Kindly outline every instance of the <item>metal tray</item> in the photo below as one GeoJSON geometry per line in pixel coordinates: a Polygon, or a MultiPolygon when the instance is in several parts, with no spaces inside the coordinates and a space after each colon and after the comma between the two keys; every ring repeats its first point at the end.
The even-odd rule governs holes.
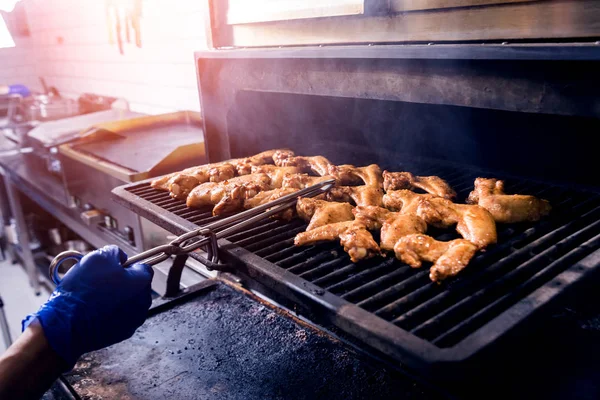
{"type": "Polygon", "coordinates": [[[153,177],[201,163],[205,161],[202,120],[198,112],[181,111],[173,113],[100,123],[91,126],[80,134],[80,139],[75,142],[61,145],[60,152],[65,156],[99,169],[125,182],[133,182],[153,177]]]}

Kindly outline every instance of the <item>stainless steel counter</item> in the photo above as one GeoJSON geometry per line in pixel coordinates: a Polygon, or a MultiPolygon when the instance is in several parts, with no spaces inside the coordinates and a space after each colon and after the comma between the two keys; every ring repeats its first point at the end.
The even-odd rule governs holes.
{"type": "MultiPolygon", "coordinates": [[[[108,244],[117,244],[129,255],[137,254],[137,250],[122,241],[118,242],[109,240],[105,237],[97,226],[91,227],[86,225],[80,220],[80,209],[66,207],[63,200],[67,195],[65,189],[56,178],[48,174],[41,174],[25,162],[23,155],[16,155],[0,157],[0,172],[3,176],[6,192],[4,197],[0,190],[0,213],[5,225],[11,216],[16,220],[19,247],[16,256],[22,263],[28,274],[31,286],[38,294],[40,282],[50,283],[37,267],[32,253],[29,247],[29,238],[27,232],[24,212],[22,205],[21,196],[25,196],[35,203],[93,246],[98,248],[108,244]]],[[[164,294],[166,285],[166,275],[170,266],[167,261],[154,267],[156,275],[153,284],[153,289],[160,294],[164,294]]],[[[204,279],[201,275],[190,268],[184,268],[181,280],[182,287],[187,287],[204,279]]],[[[0,150],[8,150],[17,147],[11,142],[0,135],[0,150]]]]}

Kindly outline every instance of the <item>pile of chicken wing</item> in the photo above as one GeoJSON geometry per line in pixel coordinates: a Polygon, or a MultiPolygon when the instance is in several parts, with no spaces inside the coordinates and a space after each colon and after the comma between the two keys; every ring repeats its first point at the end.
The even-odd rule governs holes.
{"type": "Polygon", "coordinates": [[[197,208],[212,206],[214,216],[256,207],[328,179],[336,179],[336,186],[327,193],[316,198],[299,198],[295,209],[290,208],[275,217],[288,220],[297,216],[308,222],[307,230],[295,236],[295,246],[301,246],[330,241],[339,241],[354,262],[392,251],[399,260],[414,268],[420,268],[424,261],[431,263],[430,277],[435,283],[456,275],[467,266],[476,253],[497,242],[496,223],[534,222],[550,213],[551,205],[546,201],[529,195],[505,194],[503,181],[489,178],[477,178],[466,204],[455,203],[456,193],[444,180],[436,176],[415,176],[409,172],[396,172],[382,171],[376,164],[360,167],[349,165],[335,165],[322,156],[296,156],[291,150],[279,149],[262,152],[254,156],[194,167],[156,179],[151,184],[154,188],[170,192],[172,197],[186,201],[187,206],[197,208]],[[439,241],[426,234],[428,227],[443,228],[454,228],[462,238],[448,241],[439,241]],[[381,232],[379,244],[371,234],[375,231],[381,232]]]}

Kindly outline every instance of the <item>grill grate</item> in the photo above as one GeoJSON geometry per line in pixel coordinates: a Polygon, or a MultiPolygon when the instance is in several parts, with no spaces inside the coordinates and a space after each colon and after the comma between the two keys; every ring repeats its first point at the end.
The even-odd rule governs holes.
{"type": "MultiPolygon", "coordinates": [[[[456,278],[440,285],[432,283],[428,277],[428,267],[412,269],[391,256],[366,260],[353,264],[340,246],[332,243],[297,248],[292,243],[295,234],[304,230],[306,224],[298,219],[288,223],[274,220],[263,221],[242,232],[229,236],[227,240],[251,252],[265,260],[323,289],[440,348],[455,346],[489,322],[534,291],[549,283],[558,287],[562,283],[557,278],[561,273],[600,248],[600,197],[596,193],[579,191],[532,181],[507,179],[507,192],[532,194],[549,200],[553,207],[552,215],[536,224],[498,225],[498,244],[477,255],[466,270],[456,278]]],[[[154,190],[145,183],[126,187],[130,193],[194,224],[201,225],[217,220],[206,210],[189,210],[182,202],[169,198],[168,194],[154,190]]],[[[463,201],[472,189],[473,181],[479,174],[475,171],[452,167],[431,166],[420,170],[410,169],[421,175],[437,175],[447,180],[459,194],[459,200],[463,201]]],[[[428,232],[439,240],[448,240],[458,237],[454,232],[428,232]]]]}

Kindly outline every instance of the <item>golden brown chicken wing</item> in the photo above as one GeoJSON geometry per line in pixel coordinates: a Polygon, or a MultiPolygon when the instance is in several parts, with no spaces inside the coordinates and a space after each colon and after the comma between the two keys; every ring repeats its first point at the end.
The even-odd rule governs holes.
{"type": "Polygon", "coordinates": [[[436,176],[415,176],[409,172],[393,172],[383,171],[383,184],[385,191],[406,189],[413,190],[419,188],[432,195],[452,200],[456,197],[456,193],[446,181],[436,176]]]}
{"type": "Polygon", "coordinates": [[[151,187],[164,191],[168,191],[172,180],[175,180],[179,175],[183,175],[192,177],[196,179],[199,183],[209,182],[210,176],[208,172],[215,164],[211,164],[206,166],[199,166],[188,168],[182,171],[170,174],[160,177],[156,179],[151,182],[151,187]]]}
{"type": "Polygon", "coordinates": [[[300,168],[295,166],[287,167],[280,167],[273,165],[263,165],[259,166],[252,166],[252,173],[264,173],[268,175],[271,179],[271,186],[274,188],[281,188],[284,180],[289,175],[295,175],[300,173],[300,168]]]}
{"type": "Polygon", "coordinates": [[[428,201],[436,197],[429,194],[419,194],[402,188],[402,190],[390,191],[383,196],[383,200],[384,206],[391,210],[400,212],[403,214],[417,214],[419,206],[423,201],[428,201]]]}
{"type": "Polygon", "coordinates": [[[175,175],[170,178],[166,184],[170,193],[170,196],[184,201],[193,188],[204,182],[220,182],[234,177],[236,173],[235,168],[230,164],[226,163],[221,165],[213,167],[208,170],[196,170],[193,175],[189,175],[181,173],[175,175]]]}
{"type": "Polygon", "coordinates": [[[492,215],[496,222],[505,223],[530,222],[537,221],[550,213],[551,209],[550,203],[546,200],[540,199],[530,195],[506,195],[504,189],[504,181],[490,178],[476,178],[474,190],[470,194],[466,203],[476,204],[488,210],[492,215]]]}
{"type": "MultiPolygon", "coordinates": [[[[298,191],[298,189],[290,188],[278,188],[273,190],[263,191],[258,193],[253,197],[244,200],[244,208],[248,209],[256,207],[269,203],[282,197],[296,192],[298,191]]],[[[273,218],[278,219],[289,221],[296,216],[296,212],[295,207],[291,207],[273,216],[273,218]]]]}
{"type": "Polygon", "coordinates": [[[449,277],[454,276],[466,267],[478,250],[478,247],[469,241],[462,239],[458,239],[446,242],[437,241],[430,236],[422,234],[414,234],[401,237],[394,247],[394,250],[397,258],[414,268],[420,268],[423,261],[434,263],[430,270],[430,279],[435,282],[439,282],[449,277]]]}
{"type": "MultiPolygon", "coordinates": [[[[218,182],[229,179],[233,177],[232,173],[234,169],[239,175],[243,175],[251,173],[251,167],[253,166],[273,163],[275,157],[282,158],[294,156],[292,151],[283,149],[275,149],[266,151],[247,158],[235,159],[188,168],[181,171],[169,174],[156,179],[151,182],[152,187],[160,190],[169,191],[171,180],[179,175],[184,175],[191,176],[197,179],[199,184],[211,181],[218,182]]],[[[193,188],[186,187],[190,190],[193,188]]]]}
{"type": "Polygon", "coordinates": [[[299,217],[310,223],[305,230],[309,231],[318,227],[338,222],[349,221],[354,219],[354,215],[352,212],[353,207],[348,203],[331,202],[312,198],[300,198],[295,206],[299,217]]]}
{"type": "Polygon", "coordinates": [[[330,190],[327,195],[328,200],[342,202],[353,202],[358,206],[383,206],[383,192],[381,188],[370,186],[343,186],[339,187],[335,187],[330,190]]]}
{"type": "Polygon", "coordinates": [[[246,175],[252,173],[252,167],[257,166],[274,163],[276,159],[293,156],[294,153],[290,150],[284,149],[275,149],[262,152],[253,156],[229,161],[229,163],[233,164],[236,168],[238,175],[246,175]]]}
{"type": "Polygon", "coordinates": [[[380,229],[381,234],[380,247],[384,250],[392,251],[395,245],[401,237],[411,234],[426,232],[427,228],[426,222],[418,216],[409,214],[405,215],[398,212],[393,212],[381,207],[371,206],[362,207],[358,206],[353,211],[356,220],[364,224],[370,230],[376,230],[380,229]]]}
{"type": "Polygon", "coordinates": [[[195,177],[190,175],[180,174],[173,177],[169,180],[170,196],[177,199],[181,200],[185,200],[189,194],[196,186],[200,185],[200,181],[195,177]]]}
{"type": "Polygon", "coordinates": [[[296,246],[306,245],[339,239],[345,250],[350,256],[352,262],[357,262],[362,259],[369,258],[381,253],[379,247],[373,238],[371,234],[364,225],[356,221],[347,221],[345,222],[339,222],[318,227],[312,230],[297,234],[294,242],[296,246]]]}
{"type": "Polygon", "coordinates": [[[259,192],[252,198],[245,199],[244,204],[244,208],[248,209],[260,206],[266,204],[289,194],[295,193],[299,189],[287,188],[278,188],[270,190],[259,192]]]}
{"type": "MultiPolygon", "coordinates": [[[[288,188],[303,189],[330,179],[334,179],[332,177],[327,175],[323,176],[311,176],[307,174],[303,173],[296,173],[294,174],[289,174],[284,177],[282,183],[282,188],[288,188]]],[[[281,167],[284,168],[297,168],[295,167],[281,167]]]]}
{"type": "Polygon", "coordinates": [[[383,184],[383,179],[381,170],[379,166],[375,164],[362,167],[356,167],[352,165],[342,165],[336,166],[332,164],[329,168],[329,175],[333,176],[337,180],[339,185],[363,185],[377,188],[381,188],[383,184]]]}
{"type": "Polygon", "coordinates": [[[288,157],[278,157],[274,159],[275,165],[283,167],[289,167],[294,166],[300,168],[301,172],[306,172],[304,173],[312,172],[320,176],[328,175],[329,168],[332,164],[329,160],[322,156],[304,157],[306,156],[292,156],[288,157]]]}
{"type": "Polygon", "coordinates": [[[426,223],[441,228],[446,228],[456,225],[457,232],[462,235],[464,239],[468,240],[482,249],[497,241],[497,235],[495,223],[491,214],[485,208],[474,205],[456,204],[446,199],[427,194],[418,194],[408,190],[389,191],[383,198],[384,205],[388,208],[399,211],[403,214],[414,214],[424,219],[426,223]]]}
{"type": "Polygon", "coordinates": [[[209,169],[208,173],[210,182],[221,182],[235,177],[237,172],[235,166],[229,163],[225,163],[223,164],[209,169]]]}
{"type": "Polygon", "coordinates": [[[233,178],[227,181],[221,182],[207,182],[195,187],[188,195],[186,203],[188,207],[193,207],[198,208],[213,205],[213,214],[217,215],[242,209],[244,200],[253,197],[260,192],[273,189],[270,185],[271,180],[269,176],[265,174],[252,174],[233,178]]]}
{"type": "Polygon", "coordinates": [[[434,281],[441,281],[447,277],[455,275],[466,266],[478,249],[476,245],[466,240],[460,239],[447,242],[437,241],[431,237],[423,234],[427,228],[426,222],[421,218],[412,214],[402,214],[398,212],[393,212],[381,207],[358,207],[353,210],[357,222],[363,223],[369,230],[381,228],[381,248],[385,250],[393,250],[397,258],[415,268],[420,267],[423,260],[435,263],[430,272],[430,278],[434,281]]]}
{"type": "Polygon", "coordinates": [[[273,161],[276,166],[283,166],[284,160],[286,160],[292,157],[296,157],[293,151],[286,149],[279,149],[274,152],[272,157],[273,161]]]}

